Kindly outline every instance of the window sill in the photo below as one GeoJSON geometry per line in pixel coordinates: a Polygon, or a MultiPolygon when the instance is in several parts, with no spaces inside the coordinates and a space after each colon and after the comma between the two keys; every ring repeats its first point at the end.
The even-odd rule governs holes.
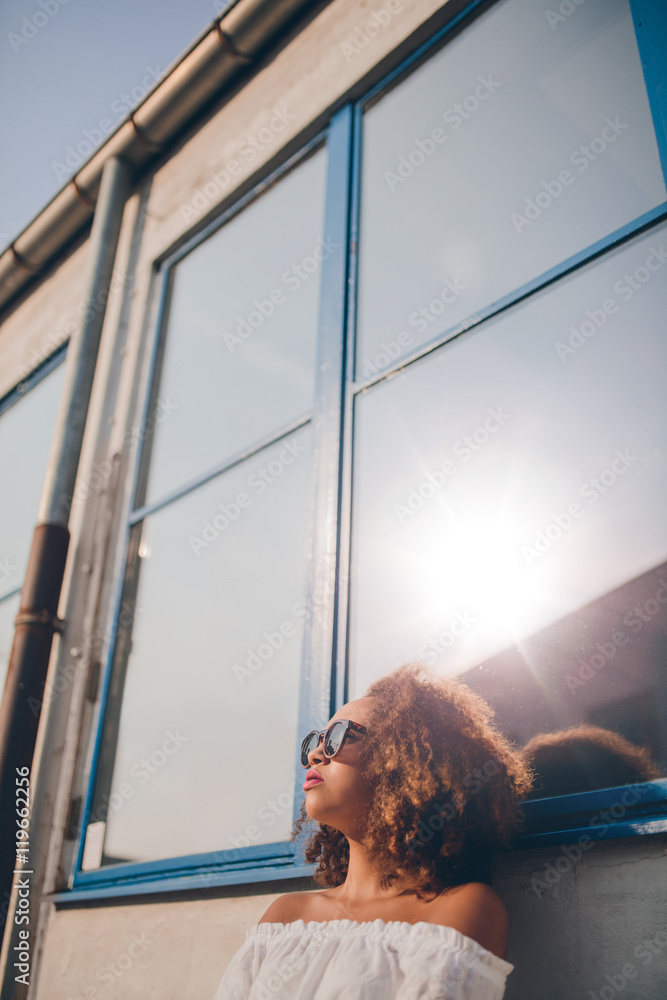
{"type": "Polygon", "coordinates": [[[594,843],[603,838],[614,838],[667,832],[667,778],[650,782],[628,785],[524,802],[522,806],[526,820],[526,831],[516,836],[511,850],[531,849],[545,845],[578,842],[585,844],[594,843]]]}
{"type": "MultiPolygon", "coordinates": [[[[522,806],[526,819],[526,831],[516,836],[511,851],[527,850],[554,844],[579,843],[585,847],[599,840],[667,832],[667,778],[651,782],[597,790],[563,796],[527,801],[522,806]]],[[[206,869],[206,855],[141,865],[119,866],[78,874],[73,889],[53,894],[47,898],[59,905],[73,905],[90,900],[195,891],[217,887],[311,877],[317,866],[296,863],[292,855],[277,856],[275,850],[269,852],[274,856],[260,857],[268,851],[255,847],[247,849],[249,856],[226,869],[210,863],[206,869]]],[[[266,845],[275,849],[277,845],[266,845]]]]}
{"type": "Polygon", "coordinates": [[[270,865],[233,871],[222,871],[176,876],[165,874],[131,878],[127,877],[121,881],[100,881],[93,885],[87,886],[79,885],[69,890],[53,894],[47,898],[58,905],[69,904],[73,905],[90,900],[143,895],[192,891],[217,887],[309,877],[314,873],[316,865],[308,865],[286,864],[287,865],[270,865]]]}

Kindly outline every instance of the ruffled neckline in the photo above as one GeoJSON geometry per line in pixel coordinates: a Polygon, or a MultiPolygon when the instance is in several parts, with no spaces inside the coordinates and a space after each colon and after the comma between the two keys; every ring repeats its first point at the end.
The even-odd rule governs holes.
{"type": "Polygon", "coordinates": [[[514,965],[485,948],[478,942],[450,926],[423,921],[413,923],[397,920],[385,921],[379,918],[369,921],[356,921],[345,918],[321,921],[299,919],[288,923],[276,922],[263,922],[254,925],[246,931],[246,938],[253,936],[271,936],[283,933],[298,933],[309,932],[326,936],[337,933],[346,934],[363,927],[370,936],[384,935],[394,938],[409,937],[414,934],[421,936],[426,928],[461,948],[471,952],[485,965],[507,976],[513,971],[514,965]]]}

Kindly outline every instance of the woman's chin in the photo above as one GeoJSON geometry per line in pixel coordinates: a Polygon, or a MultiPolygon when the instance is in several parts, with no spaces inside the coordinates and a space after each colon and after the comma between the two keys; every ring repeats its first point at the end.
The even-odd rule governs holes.
{"type": "Polygon", "coordinates": [[[317,804],[307,797],[306,800],[306,811],[311,819],[315,822],[338,828],[336,821],[335,815],[331,815],[328,810],[322,808],[318,808],[317,804]]]}
{"type": "Polygon", "coordinates": [[[318,822],[325,822],[325,820],[321,818],[321,810],[318,810],[315,804],[312,804],[308,798],[306,798],[306,811],[308,815],[313,821],[318,822]]]}

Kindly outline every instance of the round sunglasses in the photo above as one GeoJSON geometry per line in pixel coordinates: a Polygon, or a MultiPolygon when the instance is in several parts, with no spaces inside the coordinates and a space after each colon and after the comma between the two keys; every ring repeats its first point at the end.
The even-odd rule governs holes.
{"type": "Polygon", "coordinates": [[[334,720],[325,731],[312,730],[302,741],[301,750],[301,764],[303,768],[310,768],[309,754],[313,751],[323,742],[323,753],[326,758],[330,759],[336,756],[343,746],[350,731],[357,732],[363,734],[367,732],[367,728],[350,720],[334,720]]]}

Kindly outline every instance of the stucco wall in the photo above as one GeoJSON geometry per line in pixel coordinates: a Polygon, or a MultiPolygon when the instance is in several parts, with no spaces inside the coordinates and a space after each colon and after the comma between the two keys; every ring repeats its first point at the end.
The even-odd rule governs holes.
{"type": "MultiPolygon", "coordinates": [[[[111,905],[93,908],[52,910],[37,993],[38,1000],[170,1000],[211,1000],[226,966],[245,938],[245,929],[257,920],[276,896],[287,889],[274,883],[260,888],[242,887],[226,897],[194,900],[111,905]],[[246,890],[257,894],[241,896],[246,890]]],[[[290,888],[305,888],[306,884],[289,881],[290,888]]]]}
{"type": "MultiPolygon", "coordinates": [[[[510,917],[509,960],[516,966],[507,983],[506,1000],[590,1000],[591,996],[607,1000],[619,995],[625,1000],[663,1000],[667,993],[667,834],[598,842],[578,860],[569,860],[565,851],[558,847],[504,854],[497,863],[495,885],[507,905],[510,917]],[[550,886],[541,891],[539,882],[550,886]]],[[[307,880],[221,890],[218,898],[129,903],[52,911],[36,1000],[211,1000],[228,962],[245,938],[245,929],[255,922],[278,893],[313,887],[307,880]]]]}
{"type": "Polygon", "coordinates": [[[663,1000],[667,995],[667,835],[658,834],[593,842],[577,861],[577,845],[568,845],[504,854],[496,866],[495,887],[506,903],[510,918],[509,960],[516,966],[507,983],[506,1000],[611,1000],[619,994],[623,1000],[663,1000]]]}

